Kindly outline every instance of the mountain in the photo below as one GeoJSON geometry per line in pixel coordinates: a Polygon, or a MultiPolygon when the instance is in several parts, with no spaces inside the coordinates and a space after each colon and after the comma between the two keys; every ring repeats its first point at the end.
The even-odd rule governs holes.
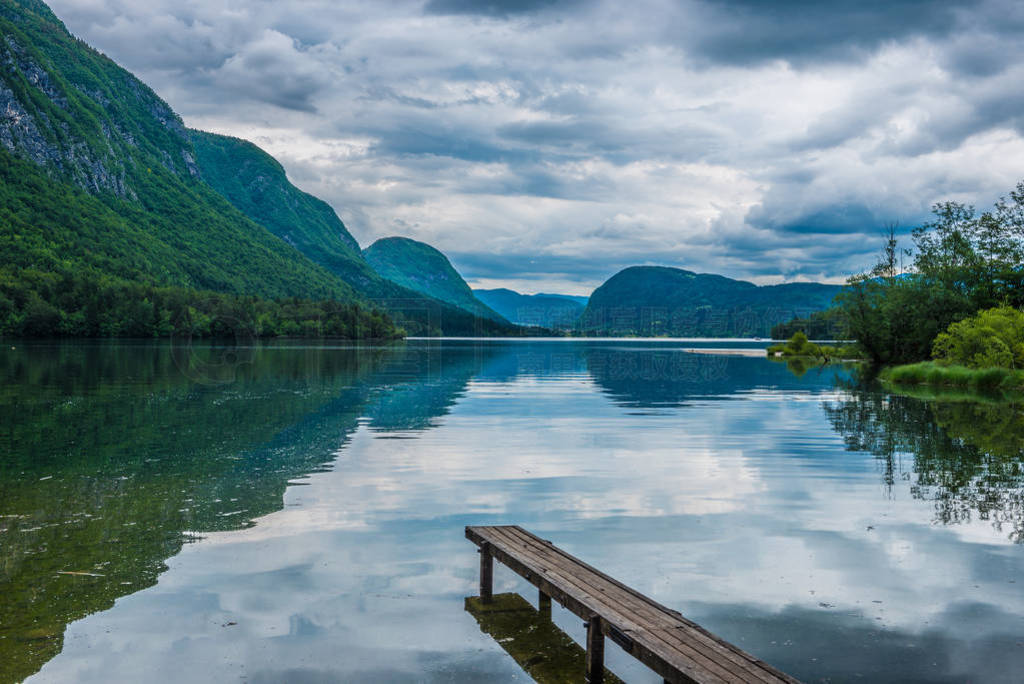
{"type": "Polygon", "coordinates": [[[508,323],[503,317],[475,297],[469,286],[441,252],[429,245],[408,238],[391,237],[378,240],[363,251],[365,259],[379,275],[406,288],[425,294],[470,312],[479,317],[501,323],[508,323]]]}
{"type": "Polygon", "coordinates": [[[190,129],[189,136],[194,146],[197,164],[204,181],[231,203],[234,207],[309,258],[340,277],[357,290],[366,289],[368,281],[380,279],[362,257],[360,247],[329,204],[298,189],[288,181],[285,171],[279,162],[253,143],[237,138],[190,129]]]}
{"type": "Polygon", "coordinates": [[[589,296],[571,295],[547,293],[538,293],[535,295],[526,295],[526,296],[549,297],[564,299],[575,302],[585,307],[589,301],[589,296]]]}
{"type": "MultiPolygon", "coordinates": [[[[0,5],[0,56],[5,64],[0,77],[0,238],[0,334],[112,335],[166,331],[158,322],[170,316],[191,318],[190,308],[208,319],[253,303],[211,294],[334,301],[341,316],[364,319],[370,306],[348,284],[236,209],[202,179],[191,137],[177,114],[140,80],[70,34],[47,6],[36,0],[3,0],[0,5]],[[126,326],[119,317],[128,315],[151,324],[126,326]]],[[[322,313],[307,307],[308,321],[316,325],[322,313]]],[[[263,307],[268,315],[280,315],[280,307],[263,307]]]]}
{"type": "Polygon", "coordinates": [[[826,309],[843,286],[812,283],[796,283],[768,286],[760,286],[718,275],[700,274],[670,267],[638,266],[620,271],[594,291],[581,320],[581,328],[590,334],[734,337],[769,337],[773,325],[826,309]]]}
{"type": "Polygon", "coordinates": [[[358,245],[330,206],[290,185],[280,164],[252,143],[184,128],[180,117],[147,86],[106,57],[72,36],[46,5],[36,0],[0,0],[0,52],[5,64],[0,81],[0,336],[136,336],[264,334],[362,336],[393,336],[395,320],[411,334],[516,334],[517,328],[499,319],[485,319],[382,278],[364,259],[358,245]]]}
{"type": "Polygon", "coordinates": [[[564,295],[541,294],[525,295],[509,289],[478,289],[472,291],[476,298],[511,322],[526,326],[537,326],[554,329],[568,329],[574,326],[585,308],[588,298],[564,295]]]}
{"type": "Polygon", "coordinates": [[[237,209],[316,263],[342,279],[359,295],[385,310],[411,334],[471,335],[476,334],[516,334],[515,328],[506,321],[426,293],[406,287],[382,276],[367,262],[357,243],[330,205],[292,185],[280,163],[253,143],[233,137],[198,131],[189,131],[203,179],[237,209]]]}

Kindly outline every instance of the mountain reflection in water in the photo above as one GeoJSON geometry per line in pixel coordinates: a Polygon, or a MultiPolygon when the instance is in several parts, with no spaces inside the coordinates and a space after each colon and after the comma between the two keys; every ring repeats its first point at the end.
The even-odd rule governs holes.
{"type": "MultiPolygon", "coordinates": [[[[847,368],[811,366],[798,375],[765,359],[687,353],[698,342],[632,341],[412,341],[385,346],[277,344],[242,350],[197,344],[184,359],[165,344],[15,344],[0,351],[0,679],[16,682],[41,669],[39,681],[145,678],[218,681],[248,672],[248,681],[336,679],[502,681],[523,673],[462,609],[475,585],[475,555],[461,535],[466,523],[519,522],[788,672],[805,679],[962,680],[1010,681],[1023,665],[1024,602],[1014,582],[1021,572],[1021,413],[1011,405],[899,397],[853,382],[847,368]]],[[[610,650],[609,666],[631,682],[649,676],[610,650]]],[[[580,641],[579,620],[555,616],[559,628],[580,641]]],[[[530,592],[499,572],[497,590],[530,592]]]]}

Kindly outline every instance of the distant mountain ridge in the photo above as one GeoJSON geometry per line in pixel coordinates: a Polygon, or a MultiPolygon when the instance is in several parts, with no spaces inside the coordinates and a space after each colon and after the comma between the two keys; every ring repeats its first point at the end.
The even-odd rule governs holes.
{"type": "Polygon", "coordinates": [[[363,251],[363,256],[379,275],[406,288],[425,294],[470,312],[479,317],[507,325],[508,321],[474,296],[472,290],[443,253],[428,244],[401,237],[389,237],[377,240],[363,251]]]}
{"type": "Polygon", "coordinates": [[[253,143],[233,137],[198,131],[190,131],[203,179],[242,212],[314,262],[339,277],[370,302],[385,309],[412,334],[511,334],[516,332],[507,322],[407,287],[382,276],[367,262],[357,243],[331,206],[291,184],[279,162],[253,143]],[[481,316],[488,320],[476,321],[481,316]]]}
{"type": "Polygon", "coordinates": [[[575,302],[585,307],[589,300],[589,296],[575,295],[570,295],[555,293],[545,293],[541,292],[533,295],[525,295],[523,296],[536,297],[549,297],[561,299],[567,299],[575,302]]]}
{"type": "Polygon", "coordinates": [[[791,319],[827,309],[843,286],[814,283],[798,283],[764,286],[711,274],[700,274],[672,267],[636,266],[620,271],[594,291],[580,321],[581,330],[589,334],[694,336],[705,337],[769,337],[773,326],[791,319]]]}
{"type": "Polygon", "coordinates": [[[473,290],[474,296],[510,321],[519,325],[536,326],[553,329],[570,329],[574,327],[585,308],[588,298],[568,295],[546,294],[525,295],[506,288],[473,290]]]}

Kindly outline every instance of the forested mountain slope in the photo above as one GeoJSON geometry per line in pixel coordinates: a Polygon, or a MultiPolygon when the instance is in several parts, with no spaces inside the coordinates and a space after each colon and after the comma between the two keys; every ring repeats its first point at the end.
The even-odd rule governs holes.
{"type": "Polygon", "coordinates": [[[581,328],[593,334],[631,334],[683,336],[768,337],[774,325],[796,317],[827,309],[836,295],[842,290],[842,286],[813,283],[799,283],[763,286],[718,275],[702,274],[669,267],[637,266],[619,272],[594,291],[581,320],[581,328]]]}
{"type": "Polygon", "coordinates": [[[503,324],[508,324],[503,317],[475,297],[470,287],[441,252],[427,244],[406,238],[391,237],[377,240],[363,252],[365,258],[379,275],[404,287],[422,293],[463,309],[483,318],[503,324]]]}

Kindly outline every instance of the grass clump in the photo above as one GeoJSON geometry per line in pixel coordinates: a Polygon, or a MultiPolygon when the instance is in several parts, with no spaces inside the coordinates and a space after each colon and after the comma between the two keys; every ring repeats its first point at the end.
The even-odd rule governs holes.
{"type": "Polygon", "coordinates": [[[964,389],[983,392],[1018,392],[1024,389],[1024,313],[1010,306],[1003,306],[981,311],[974,316],[952,324],[936,338],[933,347],[934,360],[894,367],[883,372],[882,379],[896,385],[908,386],[915,385],[964,389]]]}
{"type": "Polygon", "coordinates": [[[955,364],[945,365],[932,361],[899,366],[883,371],[881,379],[896,385],[924,385],[986,391],[1000,390],[1007,391],[1024,390],[1024,371],[1015,369],[993,367],[977,369],[955,364]]]}

